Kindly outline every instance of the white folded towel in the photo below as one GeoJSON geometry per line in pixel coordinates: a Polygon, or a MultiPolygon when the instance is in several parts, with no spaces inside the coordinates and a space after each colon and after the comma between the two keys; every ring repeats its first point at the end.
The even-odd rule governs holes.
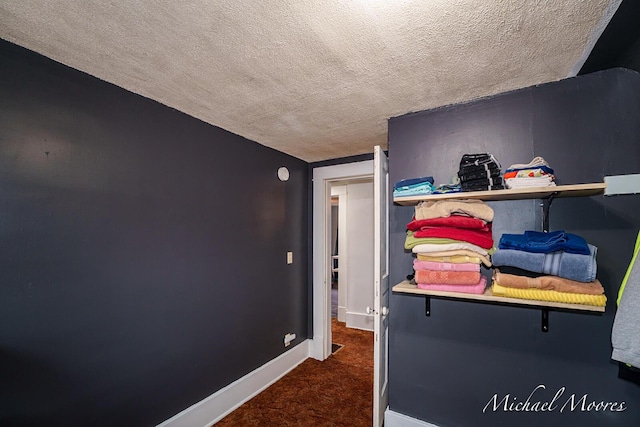
{"type": "Polygon", "coordinates": [[[556,185],[551,176],[543,176],[541,177],[512,178],[510,178],[505,180],[506,187],[510,189],[517,188],[545,187],[556,186],[556,185]]]}

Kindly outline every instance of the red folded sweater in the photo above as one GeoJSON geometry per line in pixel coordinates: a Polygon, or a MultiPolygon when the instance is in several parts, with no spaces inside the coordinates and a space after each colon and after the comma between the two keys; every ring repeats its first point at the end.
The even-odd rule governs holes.
{"type": "Polygon", "coordinates": [[[494,242],[492,236],[491,227],[489,226],[489,230],[476,230],[448,227],[422,227],[419,231],[415,231],[413,235],[417,238],[429,237],[446,238],[468,242],[486,249],[492,249],[494,242]]]}
{"type": "Polygon", "coordinates": [[[439,226],[459,228],[485,230],[491,230],[491,224],[481,219],[463,215],[452,215],[448,217],[440,217],[428,219],[418,220],[414,218],[411,222],[407,224],[407,229],[413,231],[419,230],[423,227],[430,227],[439,226]]]}

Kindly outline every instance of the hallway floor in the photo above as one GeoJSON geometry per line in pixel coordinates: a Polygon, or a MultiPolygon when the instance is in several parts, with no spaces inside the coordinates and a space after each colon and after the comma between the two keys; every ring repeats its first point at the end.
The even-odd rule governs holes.
{"type": "Polygon", "coordinates": [[[334,318],[332,322],[333,342],[344,346],[323,362],[312,359],[308,359],[267,389],[243,405],[216,424],[216,427],[233,426],[331,426],[368,427],[372,425],[373,396],[373,332],[350,329],[334,318]]]}

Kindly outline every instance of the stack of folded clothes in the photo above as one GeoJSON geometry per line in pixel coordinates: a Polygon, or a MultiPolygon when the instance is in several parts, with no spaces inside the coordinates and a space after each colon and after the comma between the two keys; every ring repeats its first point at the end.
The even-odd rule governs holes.
{"type": "Polygon", "coordinates": [[[487,281],[480,271],[480,264],[491,266],[489,255],[494,251],[491,227],[494,213],[491,207],[479,200],[442,200],[421,202],[416,206],[413,219],[407,226],[407,235],[404,247],[417,255],[414,261],[414,279],[418,288],[437,291],[483,294],[487,281]]]}
{"type": "Polygon", "coordinates": [[[425,177],[405,179],[394,183],[393,197],[428,195],[433,193],[436,188],[433,184],[435,180],[430,176],[425,177]]]}
{"type": "Polygon", "coordinates": [[[535,231],[526,231],[522,234],[503,234],[499,241],[498,248],[492,256],[492,262],[495,267],[492,288],[493,295],[524,299],[602,306],[606,305],[606,298],[603,287],[596,278],[597,267],[596,260],[597,247],[587,243],[582,237],[560,230],[547,233],[535,231]]]}
{"type": "Polygon", "coordinates": [[[506,187],[511,189],[535,187],[544,187],[555,186],[555,180],[554,171],[542,157],[534,157],[531,162],[524,164],[516,164],[512,165],[505,171],[504,176],[506,187]]]}
{"type": "Polygon", "coordinates": [[[462,191],[476,191],[504,189],[501,173],[501,166],[491,153],[481,153],[479,154],[464,154],[460,161],[458,175],[460,179],[462,191]]]}

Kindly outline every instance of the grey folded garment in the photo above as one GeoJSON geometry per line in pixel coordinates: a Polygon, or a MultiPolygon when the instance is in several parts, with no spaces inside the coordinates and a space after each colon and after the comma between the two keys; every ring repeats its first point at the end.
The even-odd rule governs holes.
{"type": "Polygon", "coordinates": [[[638,233],[634,254],[631,261],[619,292],[618,305],[618,309],[616,313],[612,330],[612,342],[613,348],[612,359],[628,364],[636,368],[640,368],[640,330],[638,326],[640,322],[640,312],[638,309],[640,306],[640,248],[640,233],[638,233]]]}
{"type": "Polygon", "coordinates": [[[499,249],[490,257],[494,266],[511,266],[538,273],[542,273],[582,282],[591,282],[595,280],[597,271],[597,265],[596,261],[597,247],[588,244],[590,255],[575,254],[567,253],[563,251],[559,251],[548,253],[534,253],[511,249],[499,249]]]}

